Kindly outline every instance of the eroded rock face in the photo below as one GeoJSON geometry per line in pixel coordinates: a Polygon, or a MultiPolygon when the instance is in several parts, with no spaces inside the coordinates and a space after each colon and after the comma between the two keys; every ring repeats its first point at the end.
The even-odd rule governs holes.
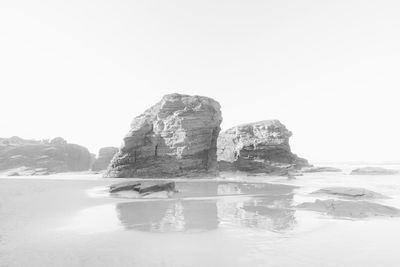
{"type": "Polygon", "coordinates": [[[106,170],[112,159],[119,149],[115,147],[104,147],[99,150],[99,152],[98,156],[95,160],[93,164],[92,169],[94,171],[106,170]]]}
{"type": "Polygon", "coordinates": [[[303,159],[292,153],[289,144],[289,139],[292,134],[279,120],[267,120],[264,121],[246,124],[231,128],[220,134],[218,141],[218,161],[220,166],[220,170],[237,170],[247,172],[262,172],[266,173],[283,172],[282,174],[286,174],[284,170],[297,169],[305,166],[309,166],[307,160],[303,159]]]}
{"type": "Polygon", "coordinates": [[[73,144],[69,144],[63,139],[59,137],[50,141],[48,140],[39,141],[35,140],[27,140],[17,137],[13,137],[9,138],[0,138],[0,170],[16,169],[21,168],[23,174],[31,172],[34,174],[38,174],[50,172],[57,172],[80,171],[88,170],[90,166],[91,158],[90,154],[87,148],[73,144]]]}
{"type": "Polygon", "coordinates": [[[193,174],[213,174],[217,173],[216,145],[222,119],[219,103],[210,98],[198,96],[192,96],[176,94],[171,94],[163,97],[161,101],[134,119],[131,125],[131,129],[124,139],[123,144],[112,160],[105,176],[112,177],[169,177],[193,174]]]}

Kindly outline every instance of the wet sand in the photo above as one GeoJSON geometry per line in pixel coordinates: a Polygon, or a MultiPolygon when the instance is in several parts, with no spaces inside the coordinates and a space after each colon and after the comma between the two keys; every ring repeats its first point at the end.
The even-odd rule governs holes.
{"type": "Polygon", "coordinates": [[[68,176],[17,178],[0,178],[0,266],[224,266],[397,266],[400,261],[397,244],[400,239],[400,220],[396,218],[375,218],[362,220],[333,218],[316,212],[297,210],[293,208],[298,203],[315,199],[310,192],[325,186],[349,186],[363,182],[366,188],[388,195],[390,199],[380,200],[380,203],[399,207],[400,186],[396,186],[400,177],[386,177],[380,180],[376,177],[349,177],[344,174],[312,174],[289,181],[281,177],[236,177],[234,182],[225,180],[218,183],[211,181],[182,181],[176,183],[182,194],[169,199],[161,194],[147,199],[135,199],[128,195],[109,196],[101,190],[119,179],[101,179],[95,176],[82,176],[75,179],[68,176]]]}

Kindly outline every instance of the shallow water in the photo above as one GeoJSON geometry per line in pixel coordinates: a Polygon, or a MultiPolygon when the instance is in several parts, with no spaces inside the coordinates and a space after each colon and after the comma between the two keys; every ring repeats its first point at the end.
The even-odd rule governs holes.
{"type": "MultiPolygon", "coordinates": [[[[131,200],[111,205],[106,205],[83,210],[75,219],[75,225],[85,225],[88,220],[95,221],[104,216],[119,219],[108,222],[126,230],[136,230],[148,232],[180,232],[207,231],[229,226],[239,228],[245,227],[265,229],[271,231],[282,231],[295,223],[292,203],[295,186],[260,183],[229,182],[221,181],[197,181],[175,181],[177,192],[172,195],[168,195],[164,192],[149,195],[142,198],[135,192],[112,194],[104,193],[101,188],[88,192],[91,196],[129,199],[131,200]]],[[[144,183],[152,184],[152,182],[143,181],[144,183]]],[[[109,226],[109,230],[116,227],[109,226]]]]}
{"type": "MultiPolygon", "coordinates": [[[[316,212],[296,210],[295,205],[303,202],[335,197],[308,195],[313,191],[330,186],[349,186],[362,187],[387,195],[391,199],[380,199],[375,202],[400,208],[400,175],[368,176],[348,176],[350,169],[358,166],[342,166],[343,173],[310,173],[291,181],[283,177],[245,176],[224,176],[217,180],[193,180],[175,179],[176,187],[179,192],[171,195],[162,192],[144,197],[134,194],[107,194],[106,186],[122,180],[114,179],[97,179],[81,177],[79,181],[48,177],[43,180],[31,179],[0,179],[0,216],[0,266],[223,266],[399,266],[400,258],[397,244],[400,239],[400,219],[382,217],[366,219],[347,219],[335,218],[316,212]]],[[[399,165],[385,168],[400,169],[399,165]]],[[[154,181],[145,180],[150,186],[154,181]]]]}

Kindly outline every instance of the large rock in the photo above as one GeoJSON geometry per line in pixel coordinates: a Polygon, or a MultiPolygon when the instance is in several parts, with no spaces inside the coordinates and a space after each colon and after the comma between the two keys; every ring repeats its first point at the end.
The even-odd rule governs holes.
{"type": "Polygon", "coordinates": [[[93,172],[94,171],[106,170],[111,161],[114,156],[118,151],[118,148],[114,147],[104,147],[99,150],[99,153],[97,158],[94,162],[92,168],[93,172]]]}
{"type": "Polygon", "coordinates": [[[111,177],[170,177],[188,175],[213,174],[217,173],[216,144],[222,120],[219,103],[210,98],[198,96],[192,96],[175,94],[163,96],[162,100],[139,116],[135,118],[131,124],[131,129],[124,139],[123,144],[109,166],[106,176],[111,177]]]}
{"type": "Polygon", "coordinates": [[[220,170],[236,170],[248,172],[279,173],[286,174],[284,170],[297,169],[305,166],[309,166],[307,160],[303,159],[292,153],[289,144],[289,139],[292,134],[279,120],[266,120],[242,125],[231,128],[220,134],[218,141],[218,159],[220,166],[220,170]]]}
{"type": "Polygon", "coordinates": [[[68,144],[63,138],[56,138],[50,141],[46,140],[41,141],[33,140],[27,140],[17,137],[13,137],[9,138],[0,138],[0,170],[5,170],[21,168],[27,173],[31,170],[35,173],[56,172],[81,171],[88,170],[90,166],[91,158],[90,154],[87,148],[73,144],[68,144]]]}

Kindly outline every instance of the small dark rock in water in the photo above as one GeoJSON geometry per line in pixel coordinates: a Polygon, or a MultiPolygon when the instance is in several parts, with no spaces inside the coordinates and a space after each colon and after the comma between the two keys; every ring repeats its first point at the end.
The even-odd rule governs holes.
{"type": "Polygon", "coordinates": [[[139,192],[139,185],[140,187],[141,183],[124,183],[122,184],[111,185],[109,191],[110,193],[114,193],[122,191],[126,191],[131,190],[139,192]]]}
{"type": "Polygon", "coordinates": [[[360,199],[358,198],[366,199],[364,198],[377,199],[381,199],[390,198],[386,196],[379,193],[362,188],[348,187],[326,187],[328,188],[323,188],[314,192],[310,193],[313,194],[324,194],[335,195],[340,197],[355,198],[360,199]]]}
{"type": "Polygon", "coordinates": [[[302,169],[302,172],[307,173],[324,172],[341,172],[342,170],[338,168],[330,167],[307,167],[302,169]]]}
{"type": "Polygon", "coordinates": [[[397,170],[387,169],[379,167],[364,167],[362,168],[355,169],[350,173],[353,175],[387,175],[396,174],[400,172],[397,170]]]}
{"type": "Polygon", "coordinates": [[[147,195],[153,193],[164,191],[171,192],[177,192],[175,188],[175,182],[170,182],[168,183],[155,185],[153,186],[142,188],[139,189],[139,193],[143,195],[147,195]]]}
{"type": "Polygon", "coordinates": [[[320,200],[318,199],[314,202],[309,202],[303,203],[297,206],[298,209],[302,209],[320,212],[336,217],[359,218],[364,218],[380,216],[396,217],[400,216],[400,210],[396,208],[375,203],[364,201],[354,201],[332,200],[333,199],[325,200],[320,200]]]}
{"type": "Polygon", "coordinates": [[[266,173],[274,175],[287,175],[287,172],[294,169],[301,169],[299,168],[311,165],[306,160],[301,158],[291,152],[289,140],[292,134],[279,120],[266,120],[237,126],[227,130],[220,134],[218,138],[218,157],[219,167],[221,171],[238,171],[258,173],[266,173]]]}
{"type": "Polygon", "coordinates": [[[122,191],[135,191],[142,195],[147,195],[153,193],[165,191],[168,192],[177,192],[175,188],[175,182],[170,182],[162,184],[158,184],[151,186],[145,187],[141,187],[141,183],[129,182],[127,183],[118,184],[114,185],[111,185],[109,191],[111,193],[116,193],[122,191]]]}

